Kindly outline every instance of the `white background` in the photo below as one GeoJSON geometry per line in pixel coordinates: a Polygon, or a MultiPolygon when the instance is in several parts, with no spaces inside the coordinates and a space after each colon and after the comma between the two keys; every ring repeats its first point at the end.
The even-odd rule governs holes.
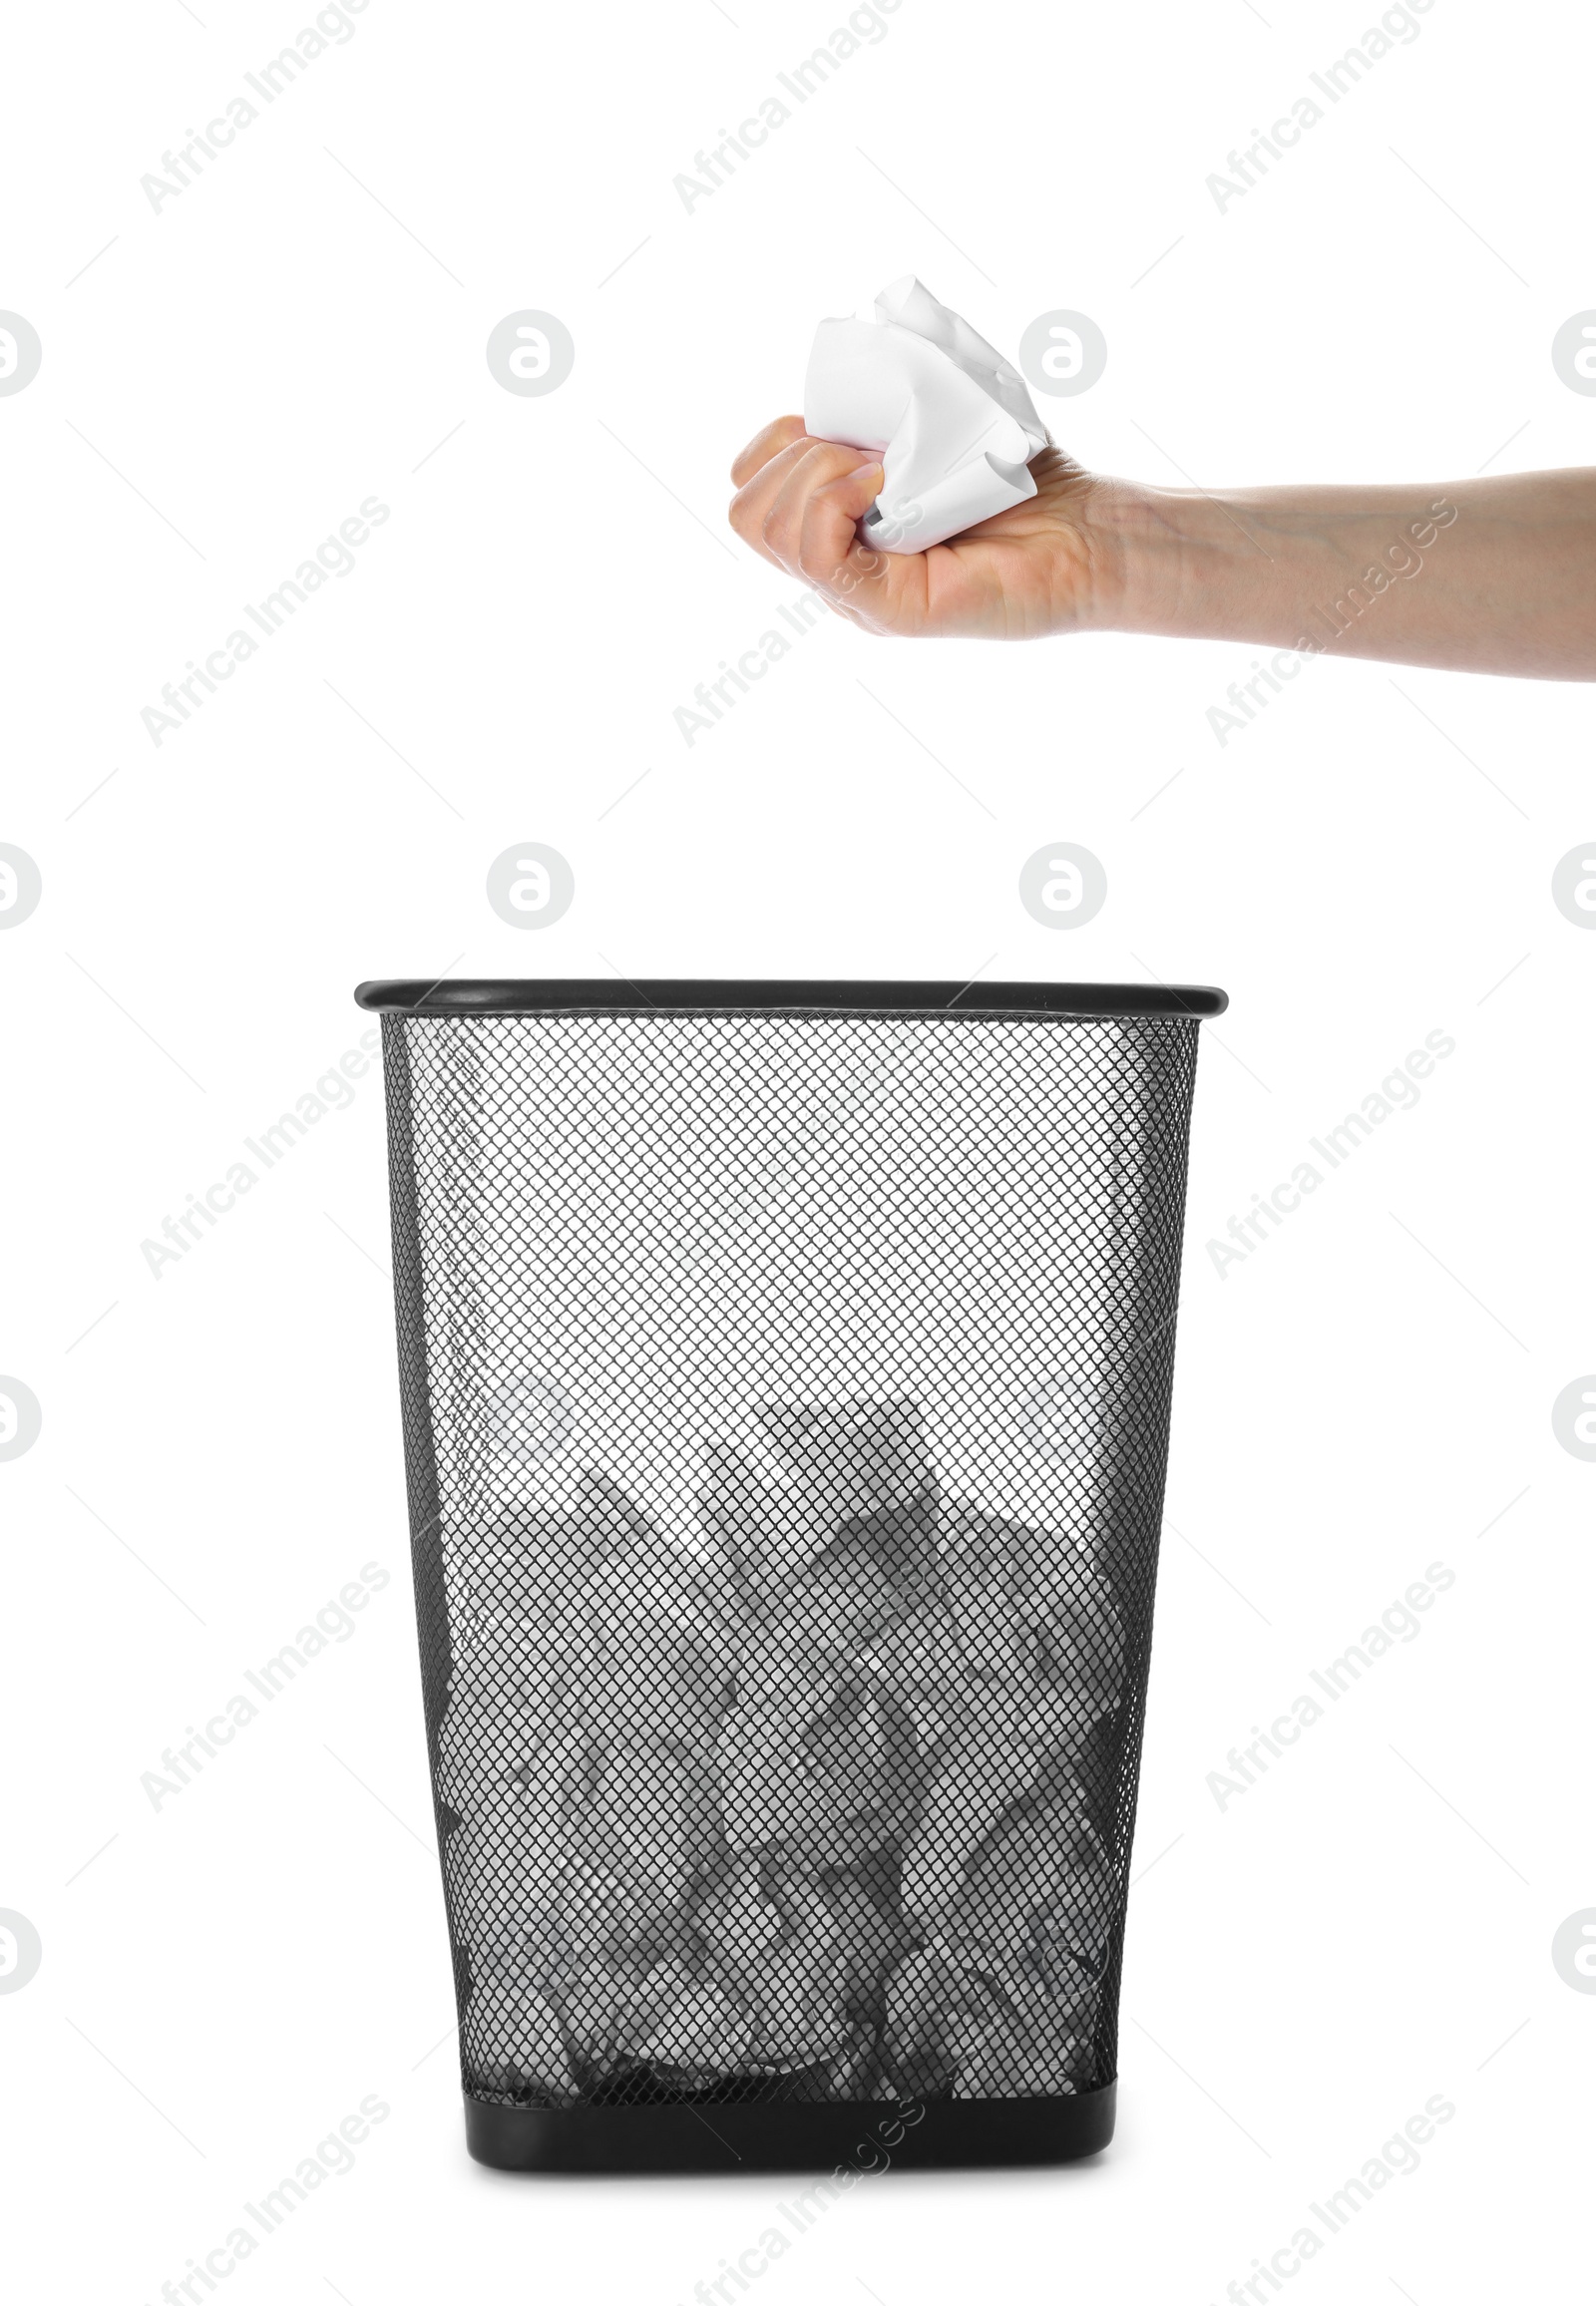
{"type": "Polygon", "coordinates": [[[751,2291],[763,2298],[1219,2300],[1437,2092],[1456,2116],[1287,2287],[1309,2299],[1440,2305],[1572,2292],[1596,2006],[1553,1970],[1552,1931],[1596,1896],[1588,1796],[1592,1468],[1557,1446],[1550,1402],[1596,1362],[1588,1195],[1593,938],[1553,908],[1552,867],[1596,830],[1587,690],[1319,661],[1222,751],[1203,717],[1255,651],[1114,637],[1027,646],[885,644],[830,619],[689,750],[671,715],[798,592],[723,531],[730,456],[797,400],[811,328],[912,269],[1004,349],[1049,308],[1084,309],[1107,334],[1107,374],[1047,419],[1088,465],[1157,482],[1397,481],[1596,461],[1596,407],[1553,373],[1554,330],[1591,304],[1587,13],[1445,0],[1259,187],[1220,214],[1204,180],[1377,19],[1351,0],[1160,0],[1119,10],[903,0],[889,27],[690,214],[671,182],[845,17],[819,0],[543,10],[383,0],[159,214],[139,182],[310,19],[282,0],[102,1],[12,18],[0,300],[40,332],[41,373],[0,407],[8,688],[1,834],[39,861],[45,901],[0,947],[8,1087],[1,1366],[41,1398],[43,1438],[1,1471],[7,1807],[0,1898],[38,1926],[44,1966],[1,2006],[6,2253],[26,2297],[152,2302],[370,2093],[390,2118],[223,2287],[248,2302],[564,2296],[676,2305],[755,2239],[796,2180],[511,2181],[465,2158],[410,1618],[376,1076],[159,1281],[139,1246],[355,1042],[351,984],[381,972],[1174,977],[1231,990],[1199,1072],[1169,1516],[1125,1978],[1120,2133],[1101,2160],[1058,2172],[876,2178],[833,2207],[751,2291]],[[157,1814],[140,1777],[369,1560],[394,1573],[357,1628],[157,1814]],[[1205,1779],[1434,1560],[1456,1576],[1425,1622],[1253,1789],[1220,1811],[1205,1779]],[[1222,1281],[1203,1247],[1435,1028],[1457,1051],[1310,1203],[1222,1281]],[[275,639],[157,749],[139,713],[372,494],[392,516],[275,639]],[[507,394],[483,359],[489,328],[522,306],[556,312],[578,346],[570,382],[543,399],[507,394]],[[536,838],[572,860],[577,902],[538,936],[502,925],[482,893],[490,860],[536,838]],[[1104,860],[1109,902],[1073,935],[1033,924],[1015,895],[1021,862],[1062,839],[1104,860]]]}

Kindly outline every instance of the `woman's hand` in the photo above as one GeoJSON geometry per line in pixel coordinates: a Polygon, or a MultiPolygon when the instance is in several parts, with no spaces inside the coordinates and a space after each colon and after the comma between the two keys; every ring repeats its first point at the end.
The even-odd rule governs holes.
{"type": "Polygon", "coordinates": [[[1112,575],[1108,545],[1088,524],[1088,511],[1109,484],[1096,481],[1057,450],[1045,449],[1030,465],[1037,496],[920,554],[887,554],[862,543],[857,526],[882,489],[880,458],[806,436],[801,417],[786,415],[766,427],[737,458],[730,474],[738,490],[728,513],[732,529],[765,558],[822,593],[838,611],[866,630],[891,635],[1019,639],[1076,630],[1098,621],[1112,575]]]}

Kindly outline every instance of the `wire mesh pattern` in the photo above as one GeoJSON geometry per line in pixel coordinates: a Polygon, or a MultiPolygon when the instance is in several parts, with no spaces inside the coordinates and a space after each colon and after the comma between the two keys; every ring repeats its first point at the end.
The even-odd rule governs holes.
{"type": "Polygon", "coordinates": [[[505,2105],[1051,2097],[1113,2079],[1120,1953],[1165,1461],[1196,1019],[810,1011],[385,1015],[400,1366],[427,1721],[468,2093],[505,2105]]]}

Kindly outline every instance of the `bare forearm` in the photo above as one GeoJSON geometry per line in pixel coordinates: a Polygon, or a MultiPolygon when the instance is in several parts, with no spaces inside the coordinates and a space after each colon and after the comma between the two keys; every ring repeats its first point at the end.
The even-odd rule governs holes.
{"type": "Polygon", "coordinates": [[[1568,470],[1431,486],[1160,492],[1113,482],[1095,483],[1082,527],[1093,565],[1094,621],[1105,628],[1194,637],[1230,638],[1268,646],[1543,678],[1596,679],[1596,471],[1568,470]]]}

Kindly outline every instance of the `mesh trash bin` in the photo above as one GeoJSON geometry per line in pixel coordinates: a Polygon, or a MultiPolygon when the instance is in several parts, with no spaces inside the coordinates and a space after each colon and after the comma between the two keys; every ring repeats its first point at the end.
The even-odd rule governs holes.
{"type": "Polygon", "coordinates": [[[1218,991],[1117,986],[553,981],[370,982],[356,998],[382,1015],[402,1404],[427,1732],[458,2004],[470,2151],[505,2168],[830,2166],[889,2133],[894,2160],[920,2162],[1054,2160],[1097,2149],[1112,2134],[1119,1971],[1167,1441],[1189,1119],[1199,1019],[1225,1007],[1218,991]]]}

